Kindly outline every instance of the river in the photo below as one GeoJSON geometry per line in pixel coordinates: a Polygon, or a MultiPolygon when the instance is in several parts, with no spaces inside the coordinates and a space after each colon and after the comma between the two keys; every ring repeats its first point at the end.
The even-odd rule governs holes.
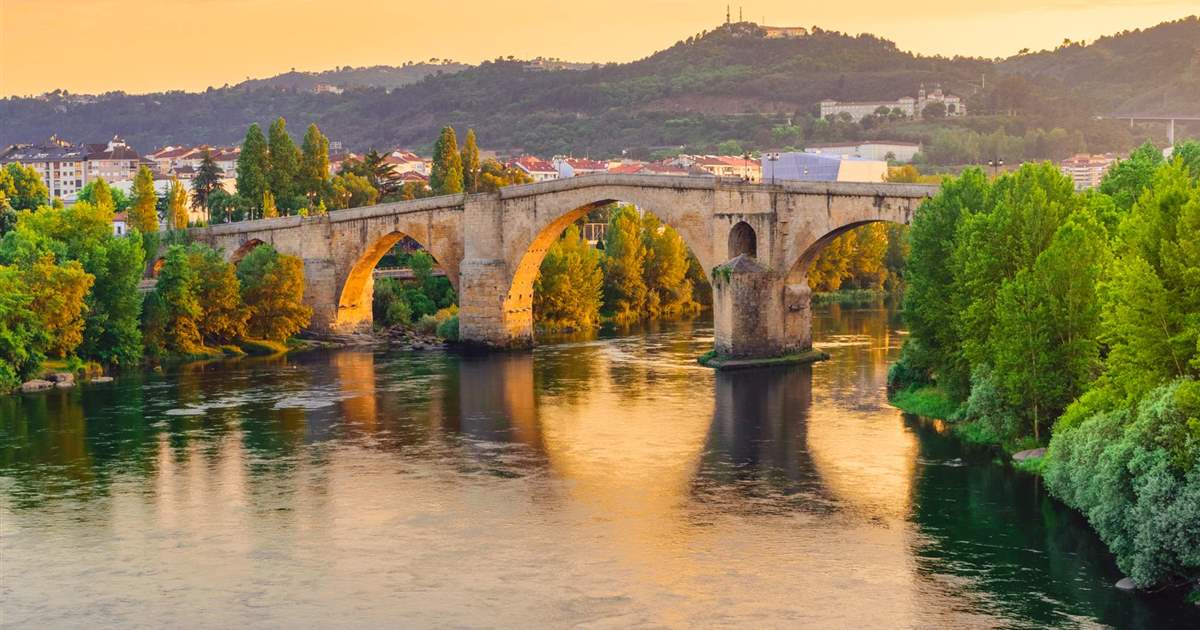
{"type": "Polygon", "coordinates": [[[884,307],[847,308],[819,307],[813,336],[833,358],[813,366],[714,374],[693,361],[713,343],[711,323],[695,321],[544,344],[532,352],[478,358],[346,349],[276,358],[199,363],[80,389],[0,399],[0,625],[13,628],[524,627],[640,628],[645,627],[1200,627],[1200,610],[1169,599],[1124,595],[1111,586],[1122,575],[1082,518],[1048,498],[1038,480],[1013,471],[988,449],[965,446],[932,425],[902,415],[885,402],[885,374],[904,337],[898,318],[884,307]]]}

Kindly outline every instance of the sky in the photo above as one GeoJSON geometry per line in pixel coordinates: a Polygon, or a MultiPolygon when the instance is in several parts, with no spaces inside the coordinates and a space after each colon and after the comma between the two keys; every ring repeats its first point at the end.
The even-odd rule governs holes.
{"type": "MultiPolygon", "coordinates": [[[[562,58],[571,61],[631,61],[723,22],[727,2],[704,0],[613,0],[591,3],[532,0],[506,2],[467,0],[443,3],[367,0],[0,0],[0,96],[37,94],[59,88],[80,94],[114,90],[138,93],[175,89],[194,91],[290,71],[318,71],[340,66],[395,65],[438,57],[473,63],[502,56],[562,58]]],[[[1200,12],[1198,0],[930,0],[926,1],[864,0],[841,2],[801,0],[753,0],[731,6],[736,21],[740,5],[744,19],[774,26],[813,26],[853,33],[872,33],[895,41],[900,48],[924,54],[1008,56],[1023,48],[1053,48],[1065,38],[1090,40],[1126,29],[1142,28],[1200,12]]]]}

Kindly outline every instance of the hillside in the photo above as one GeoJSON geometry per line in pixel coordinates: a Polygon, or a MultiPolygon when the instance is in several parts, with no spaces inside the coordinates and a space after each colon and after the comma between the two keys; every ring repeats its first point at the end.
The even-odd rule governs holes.
{"type": "Polygon", "coordinates": [[[551,153],[606,154],[685,145],[699,149],[730,141],[749,148],[764,148],[889,131],[817,125],[811,116],[819,99],[889,99],[914,94],[919,83],[937,84],[968,99],[970,112],[1002,114],[957,122],[896,125],[890,135],[924,140],[944,126],[1021,135],[1037,128],[1063,127],[1097,147],[1127,144],[1136,140],[1112,126],[1097,126],[1090,117],[1153,99],[1165,106],[1195,108],[1196,67],[1200,53],[1200,22],[1194,18],[1100,40],[1092,44],[1018,56],[999,63],[984,59],[926,57],[899,50],[892,42],[869,35],[852,36],[818,29],[804,37],[770,39],[752,23],[725,25],[632,63],[596,65],[576,70],[531,70],[523,60],[498,60],[442,72],[426,63],[406,74],[379,69],[344,69],[321,73],[295,73],[199,93],[111,94],[83,104],[59,98],[0,100],[0,143],[41,141],[52,134],[88,141],[120,133],[141,149],[172,143],[233,143],[240,140],[248,123],[286,116],[297,136],[308,122],[317,122],[330,137],[352,148],[429,145],[440,125],[475,126],[485,147],[551,153]],[[311,84],[326,82],[348,88],[344,94],[312,94],[311,84]]]}

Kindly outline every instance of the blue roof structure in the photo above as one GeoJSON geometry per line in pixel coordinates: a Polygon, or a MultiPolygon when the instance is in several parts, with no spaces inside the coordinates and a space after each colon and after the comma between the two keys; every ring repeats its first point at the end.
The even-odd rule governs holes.
{"type": "Polygon", "coordinates": [[[774,160],[769,159],[769,155],[764,154],[761,160],[763,181],[785,180],[802,181],[838,181],[840,165],[843,160],[862,160],[862,158],[800,152],[777,153],[778,158],[774,160]]]}

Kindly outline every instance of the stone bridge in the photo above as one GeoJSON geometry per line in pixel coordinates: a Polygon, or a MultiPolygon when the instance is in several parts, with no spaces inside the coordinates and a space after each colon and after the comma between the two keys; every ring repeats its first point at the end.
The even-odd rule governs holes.
{"type": "Polygon", "coordinates": [[[794,182],[763,184],[724,181],[709,177],[601,174],[507,187],[496,193],[445,196],[335,211],[323,216],[264,219],[192,229],[194,239],[222,250],[235,262],[254,247],[265,243],[305,261],[306,301],[313,309],[311,333],[331,334],[369,330],[372,322],[373,270],[377,262],[404,236],[412,237],[435,258],[459,294],[461,340],[493,347],[527,347],[533,341],[533,285],[544,255],[565,228],[595,208],[613,202],[632,203],[677,229],[714,284],[714,321],[717,353],[731,357],[763,357],[790,353],[811,348],[808,269],[821,249],[839,234],[874,221],[909,223],[921,201],[936,192],[933,186],[909,184],[794,182]]]}

